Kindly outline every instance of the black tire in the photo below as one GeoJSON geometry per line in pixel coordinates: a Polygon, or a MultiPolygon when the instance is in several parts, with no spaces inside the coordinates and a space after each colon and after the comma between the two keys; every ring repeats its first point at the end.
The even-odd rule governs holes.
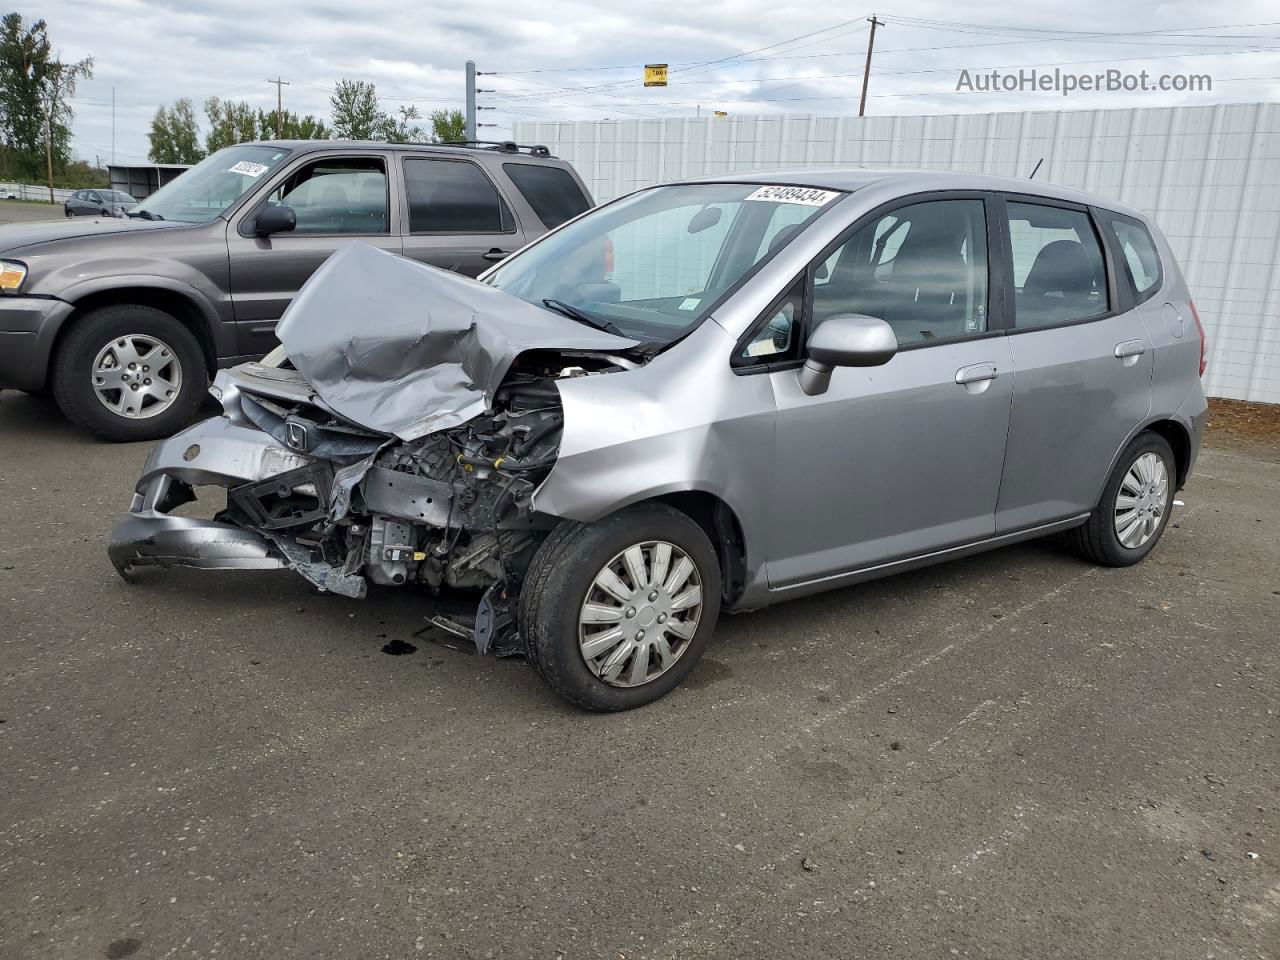
{"type": "Polygon", "coordinates": [[[197,340],[190,330],[170,314],[152,307],[132,304],[118,304],[92,310],[77,321],[59,347],[54,359],[51,379],[55,399],[65,415],[75,424],[107,440],[121,442],[152,440],[169,436],[190,422],[199,408],[208,387],[206,358],[197,340]],[[132,335],[147,335],[155,337],[171,347],[181,368],[182,376],[177,398],[168,408],[153,416],[142,419],[131,419],[113,413],[99,401],[93,389],[91,368],[98,353],[115,339],[132,335]]]}
{"type": "Polygon", "coordinates": [[[1176,483],[1176,461],[1169,443],[1157,433],[1145,432],[1135,437],[1122,452],[1105,486],[1099,503],[1086,523],[1068,532],[1069,541],[1083,558],[1097,564],[1116,567],[1132,565],[1143,559],[1159,541],[1170,518],[1176,483]],[[1162,512],[1155,530],[1146,542],[1130,549],[1121,542],[1115,528],[1115,503],[1122,483],[1131,466],[1145,453],[1154,453],[1163,460],[1167,477],[1167,488],[1162,512]]]}
{"type": "Polygon", "coordinates": [[[561,698],[579,708],[600,712],[627,710],[653,702],[670,692],[693,670],[712,637],[720,609],[721,573],[716,551],[701,528],[685,514],[660,504],[641,504],[621,510],[595,523],[562,522],[543,542],[532,561],[519,600],[519,624],[528,657],[543,678],[561,698]],[[588,667],[578,644],[578,615],[595,577],[608,561],[633,544],[648,540],[666,540],[683,550],[693,562],[701,582],[703,604],[698,626],[683,653],[667,671],[640,685],[632,687],[613,686],[596,676],[588,667]]]}

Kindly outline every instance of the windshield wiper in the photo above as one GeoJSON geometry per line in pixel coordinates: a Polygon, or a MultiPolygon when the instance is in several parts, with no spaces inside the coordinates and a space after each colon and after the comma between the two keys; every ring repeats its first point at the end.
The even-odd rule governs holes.
{"type": "Polygon", "coordinates": [[[145,219],[147,220],[162,221],[165,219],[163,216],[145,209],[140,208],[130,211],[126,211],[126,215],[131,218],[145,219]]]}
{"type": "Polygon", "coordinates": [[[613,323],[605,319],[592,315],[558,299],[544,298],[542,302],[547,307],[569,318],[599,330],[630,339],[624,332],[613,323]]]}

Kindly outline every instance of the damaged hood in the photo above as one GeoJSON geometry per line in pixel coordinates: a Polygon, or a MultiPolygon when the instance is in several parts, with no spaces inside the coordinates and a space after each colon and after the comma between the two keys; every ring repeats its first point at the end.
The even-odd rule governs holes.
{"type": "Polygon", "coordinates": [[[491,407],[497,389],[516,357],[523,351],[549,349],[614,352],[634,346],[636,341],[599,331],[464,276],[404,259],[366,244],[355,243],[332,255],[298,292],[275,330],[292,364],[329,408],[351,422],[408,440],[464,423],[491,407]]]}

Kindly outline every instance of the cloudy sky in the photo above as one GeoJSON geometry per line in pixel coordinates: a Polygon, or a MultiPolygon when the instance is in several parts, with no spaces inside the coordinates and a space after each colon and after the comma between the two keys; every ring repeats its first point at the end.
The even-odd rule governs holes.
{"type": "Polygon", "coordinates": [[[878,115],[1108,107],[1275,100],[1280,93],[1280,9],[1270,0],[1117,4],[1100,0],[1037,4],[1010,0],[962,5],[924,0],[900,0],[891,11],[760,0],[715,3],[635,2],[615,5],[569,0],[506,4],[315,0],[188,0],[182,4],[138,0],[47,0],[17,9],[29,18],[43,16],[64,59],[94,56],[95,75],[75,97],[74,149],[85,159],[112,155],[112,93],[115,98],[114,150],[119,163],[145,160],[148,123],[158,106],[188,96],[199,106],[212,95],[272,108],[277,90],[266,78],[283,76],[286,107],[326,117],[331,86],[341,77],[374,81],[387,109],[411,103],[421,109],[462,107],[464,60],[475,59],[482,76],[479,117],[485,136],[508,136],[515,120],[683,117],[722,109],[736,115],[795,113],[831,116],[857,112],[869,17],[874,11],[888,24],[878,30],[867,111],[878,115]],[[1176,93],[957,93],[959,74],[1022,66],[1092,74],[1107,71],[1211,75],[1212,91],[1176,93]],[[642,64],[670,63],[669,87],[643,88],[642,64]]]}

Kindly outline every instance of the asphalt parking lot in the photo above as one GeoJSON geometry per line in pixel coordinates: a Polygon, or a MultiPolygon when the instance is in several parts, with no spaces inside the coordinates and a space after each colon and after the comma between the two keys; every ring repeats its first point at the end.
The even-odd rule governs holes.
{"type": "Polygon", "coordinates": [[[411,592],[382,591],[364,603],[316,595],[290,573],[164,573],[128,587],[107,563],[103,537],[126,501],[149,445],[104,445],[75,432],[45,400],[0,392],[0,956],[9,960],[111,957],[585,957],[1272,957],[1280,955],[1280,448],[1208,449],[1160,548],[1136,569],[1087,567],[1054,542],[1031,544],[722,621],[714,646],[688,684],[651,708],[597,717],[562,706],[523,663],[471,657],[417,638],[428,602],[411,592]],[[381,651],[395,639],[417,648],[397,657],[381,651]]]}

